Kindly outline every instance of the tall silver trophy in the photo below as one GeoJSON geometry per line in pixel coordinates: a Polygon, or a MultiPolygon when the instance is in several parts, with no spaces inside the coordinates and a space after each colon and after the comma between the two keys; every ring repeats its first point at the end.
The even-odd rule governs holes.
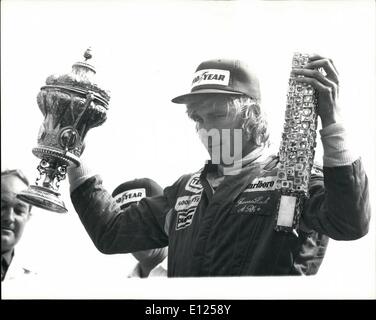
{"type": "Polygon", "coordinates": [[[44,116],[44,120],[40,128],[37,140],[38,146],[32,149],[33,154],[41,160],[37,168],[39,174],[35,184],[19,194],[18,198],[32,205],[51,211],[62,213],[68,212],[59,192],[60,181],[66,179],[67,166],[80,166],[79,158],[84,148],[84,139],[89,129],[100,125],[105,121],[110,98],[109,93],[98,86],[95,82],[96,71],[93,65],[89,64],[88,60],[92,58],[90,47],[84,54],[85,61],[74,63],[71,73],[60,75],[52,75],[47,78],[46,83],[41,89],[37,97],[38,106],[44,116]]]}
{"type": "MultiPolygon", "coordinates": [[[[311,85],[303,83],[299,83],[290,77],[286,108],[284,125],[279,153],[278,178],[276,185],[280,192],[280,199],[278,211],[276,218],[275,230],[279,231],[296,232],[305,200],[309,197],[308,190],[315,153],[317,129],[317,92],[311,85]]],[[[307,54],[295,53],[292,62],[292,69],[304,67],[309,62],[309,57],[307,54]]]]}

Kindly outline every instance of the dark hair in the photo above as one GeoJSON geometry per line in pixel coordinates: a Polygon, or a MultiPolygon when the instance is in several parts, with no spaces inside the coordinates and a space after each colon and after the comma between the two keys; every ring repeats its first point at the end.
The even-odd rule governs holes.
{"type": "Polygon", "coordinates": [[[29,182],[25,175],[24,174],[20,169],[12,169],[10,170],[8,169],[1,172],[1,176],[10,175],[16,176],[17,177],[22,181],[28,186],[29,186],[29,182]]]}
{"type": "MultiPolygon", "coordinates": [[[[27,178],[24,174],[20,169],[8,169],[1,172],[1,177],[11,175],[9,176],[14,176],[18,178],[28,186],[29,186],[29,182],[27,178]]],[[[32,206],[33,205],[29,204],[29,213],[31,210],[32,206]]]]}

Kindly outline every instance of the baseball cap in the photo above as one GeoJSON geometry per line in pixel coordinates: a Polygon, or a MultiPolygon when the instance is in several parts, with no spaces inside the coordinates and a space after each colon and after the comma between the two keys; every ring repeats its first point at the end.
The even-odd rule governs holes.
{"type": "Polygon", "coordinates": [[[112,196],[120,206],[122,210],[131,204],[139,201],[145,197],[151,197],[161,195],[163,194],[163,190],[161,186],[153,180],[148,178],[143,178],[139,179],[136,179],[122,183],[112,192],[112,196]]]}
{"type": "Polygon", "coordinates": [[[245,62],[239,60],[221,59],[203,61],[197,68],[194,74],[190,93],[184,94],[176,97],[171,100],[172,102],[180,104],[185,104],[196,101],[208,95],[218,94],[241,95],[246,95],[259,101],[261,97],[260,90],[259,81],[255,73],[251,71],[245,62]]]}

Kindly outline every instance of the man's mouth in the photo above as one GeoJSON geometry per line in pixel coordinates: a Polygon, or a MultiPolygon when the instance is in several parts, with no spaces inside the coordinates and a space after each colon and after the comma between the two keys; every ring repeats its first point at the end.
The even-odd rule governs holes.
{"type": "Polygon", "coordinates": [[[215,144],[211,142],[208,143],[208,148],[212,149],[213,148],[217,148],[221,146],[221,143],[215,143],[215,144]]]}
{"type": "Polygon", "coordinates": [[[14,233],[14,229],[6,227],[3,227],[2,225],[1,231],[2,235],[3,233],[6,234],[14,233]]]}

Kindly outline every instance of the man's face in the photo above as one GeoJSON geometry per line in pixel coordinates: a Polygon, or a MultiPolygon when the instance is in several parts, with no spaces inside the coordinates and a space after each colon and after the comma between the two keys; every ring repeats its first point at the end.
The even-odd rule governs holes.
{"type": "Polygon", "coordinates": [[[16,198],[16,195],[27,187],[18,177],[11,175],[6,175],[1,177],[1,250],[4,252],[11,250],[21,238],[25,226],[30,214],[30,209],[29,205],[16,198]]]}
{"type": "Polygon", "coordinates": [[[189,115],[196,123],[196,127],[202,142],[206,148],[212,159],[221,159],[218,161],[222,164],[230,165],[230,162],[242,158],[248,151],[248,144],[242,129],[242,120],[239,116],[229,113],[226,101],[223,98],[218,97],[214,98],[211,98],[190,104],[187,106],[189,115]]]}

